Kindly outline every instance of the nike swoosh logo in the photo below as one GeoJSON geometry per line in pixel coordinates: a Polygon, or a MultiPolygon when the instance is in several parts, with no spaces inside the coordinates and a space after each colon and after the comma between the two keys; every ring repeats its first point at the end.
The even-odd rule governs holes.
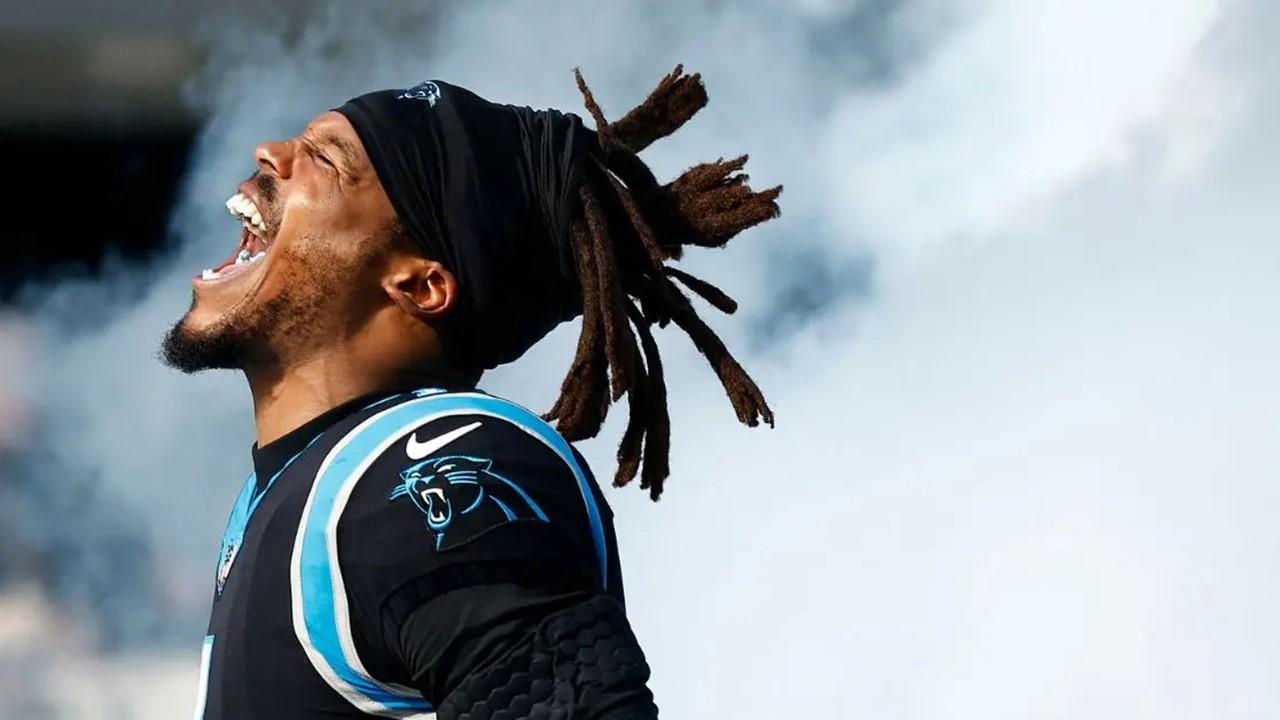
{"type": "Polygon", "coordinates": [[[408,458],[416,460],[423,459],[479,427],[482,423],[478,421],[471,424],[463,426],[423,442],[418,441],[415,433],[410,435],[405,448],[408,458]]]}

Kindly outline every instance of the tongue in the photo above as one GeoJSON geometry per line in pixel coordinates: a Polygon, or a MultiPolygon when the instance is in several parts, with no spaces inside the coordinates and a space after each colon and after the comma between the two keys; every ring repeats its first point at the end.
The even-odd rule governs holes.
{"type": "Polygon", "coordinates": [[[238,257],[243,250],[248,250],[250,257],[264,251],[266,246],[259,237],[249,232],[247,228],[242,230],[242,237],[240,243],[231,255],[224,262],[213,269],[215,272],[219,272],[235,263],[238,257]]]}
{"type": "Polygon", "coordinates": [[[247,243],[242,242],[242,246],[248,249],[251,256],[256,255],[266,250],[266,245],[260,237],[246,230],[245,232],[247,243]]]}

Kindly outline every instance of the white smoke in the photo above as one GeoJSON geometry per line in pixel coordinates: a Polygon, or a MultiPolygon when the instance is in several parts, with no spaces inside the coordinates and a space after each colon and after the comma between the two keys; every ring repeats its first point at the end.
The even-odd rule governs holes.
{"type": "Polygon", "coordinates": [[[20,318],[0,313],[0,451],[19,444],[25,435],[27,422],[26,411],[30,404],[29,390],[21,386],[16,380],[30,375],[30,367],[32,362],[30,333],[25,322],[20,318]]]}
{"type": "MultiPolygon", "coordinates": [[[[26,321],[45,329],[34,407],[61,469],[95,475],[102,497],[126,510],[159,569],[148,612],[185,643],[191,674],[163,676],[164,696],[141,690],[114,717],[174,716],[191,686],[218,532],[248,462],[250,411],[242,381],[229,375],[182,378],[151,359],[160,332],[185,309],[187,277],[234,241],[219,204],[250,169],[254,143],[295,132],[309,117],[362,90],[446,77],[496,99],[578,109],[569,69],[580,65],[608,113],[618,117],[679,60],[705,75],[712,101],[702,115],[646,155],[662,176],[696,161],[748,151],[754,184],[786,183],[783,218],[687,263],[740,298],[745,317],[715,321],[765,389],[780,418],[777,431],[740,429],[708,369],[675,331],[661,334],[673,394],[674,471],[665,500],[653,506],[636,490],[613,491],[632,619],[654,669],[653,686],[666,717],[883,716],[902,718],[1274,717],[1280,710],[1275,529],[1278,335],[1277,142],[1267,120],[1279,109],[1277,11],[1265,2],[846,2],[808,0],[794,3],[484,3],[414,12],[371,4],[327,6],[295,33],[282,21],[223,20],[209,24],[210,64],[188,95],[210,114],[173,222],[187,243],[165,266],[50,291],[48,304],[26,321]],[[112,308],[97,327],[62,331],[64,314],[143,282],[150,289],[138,303],[112,308]]],[[[487,388],[544,408],[559,382],[574,334],[569,327],[487,383],[487,388]]],[[[609,478],[616,430],[583,448],[601,478],[609,478]]],[[[110,667],[136,667],[152,650],[110,659],[110,667]]]]}

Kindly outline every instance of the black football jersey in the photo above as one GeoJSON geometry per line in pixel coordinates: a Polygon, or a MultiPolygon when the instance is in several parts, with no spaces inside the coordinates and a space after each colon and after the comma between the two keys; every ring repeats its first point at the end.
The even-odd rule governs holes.
{"type": "Polygon", "coordinates": [[[211,618],[203,650],[196,720],[289,720],[305,718],[433,718],[448,695],[465,681],[492,683],[503,658],[525,656],[538,663],[538,634],[555,624],[542,618],[571,605],[584,618],[583,599],[620,609],[623,597],[611,512],[582,457],[540,417],[513,403],[481,392],[428,389],[365,397],[337,408],[255,452],[255,471],[236,500],[217,560],[211,618]],[[511,634],[529,634],[525,649],[513,649],[511,634]],[[531,622],[517,621],[526,610],[531,622]]]}

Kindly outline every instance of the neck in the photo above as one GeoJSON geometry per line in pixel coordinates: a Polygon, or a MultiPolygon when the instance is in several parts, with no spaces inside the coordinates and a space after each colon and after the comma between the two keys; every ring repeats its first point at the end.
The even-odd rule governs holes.
{"type": "Polygon", "coordinates": [[[359,396],[379,391],[416,387],[425,387],[440,383],[440,376],[435,373],[419,371],[370,371],[370,364],[346,356],[328,355],[312,358],[284,369],[249,369],[245,371],[253,399],[258,447],[266,445],[329,410],[359,396]]]}

